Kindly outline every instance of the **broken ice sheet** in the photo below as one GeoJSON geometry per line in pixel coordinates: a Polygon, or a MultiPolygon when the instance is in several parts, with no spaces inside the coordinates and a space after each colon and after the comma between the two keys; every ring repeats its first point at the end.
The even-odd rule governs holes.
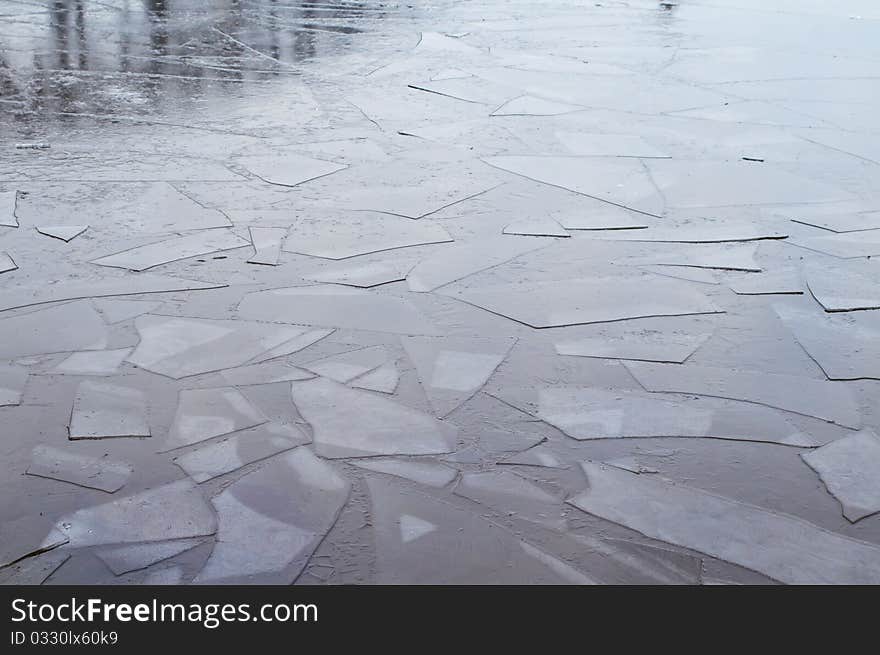
{"type": "Polygon", "coordinates": [[[25,472],[29,475],[58,480],[85,487],[112,493],[123,487],[132,473],[132,467],[124,462],[90,456],[68,450],[42,444],[35,447],[32,453],[32,463],[25,472]]]}
{"type": "Polygon", "coordinates": [[[295,154],[286,154],[281,156],[257,156],[241,157],[234,160],[238,164],[266,182],[277,185],[292,187],[308,181],[340,171],[349,166],[345,165],[295,154]]]}
{"type": "Polygon", "coordinates": [[[274,266],[278,265],[282,243],[286,235],[287,230],[283,228],[263,227],[252,227],[249,228],[250,239],[254,249],[254,254],[248,259],[248,263],[274,266]]]}
{"type": "Polygon", "coordinates": [[[521,219],[507,225],[503,230],[504,234],[529,236],[560,237],[570,237],[570,234],[557,222],[551,218],[546,217],[531,218],[521,219]]]}
{"type": "Polygon", "coordinates": [[[555,343],[556,352],[561,355],[601,358],[635,360],[672,363],[683,363],[704,343],[709,339],[711,333],[695,333],[644,331],[629,333],[616,337],[595,337],[555,343]]]}
{"type": "Polygon", "coordinates": [[[880,277],[880,266],[870,260],[864,262],[830,265],[826,264],[822,266],[817,265],[809,267],[805,270],[805,277],[809,291],[826,312],[842,312],[880,309],[880,286],[877,281],[880,277]]]}
{"type": "Polygon", "coordinates": [[[542,98],[529,95],[521,95],[506,102],[492,112],[490,116],[553,116],[583,111],[585,107],[542,98]]]}
{"type": "Polygon", "coordinates": [[[18,227],[19,223],[16,214],[16,207],[18,196],[18,191],[9,191],[5,192],[0,192],[0,226],[9,227],[18,227]]]}
{"type": "Polygon", "coordinates": [[[86,231],[89,225],[80,225],[78,226],[37,226],[36,230],[41,234],[67,242],[69,242],[86,231]]]}
{"type": "Polygon", "coordinates": [[[169,430],[168,439],[159,452],[164,452],[265,423],[269,420],[237,390],[230,387],[209,389],[186,389],[180,391],[178,405],[173,422],[169,430]]]}
{"type": "Polygon", "coordinates": [[[484,79],[472,76],[466,77],[457,77],[440,80],[433,80],[425,82],[416,82],[408,84],[408,88],[453,98],[464,102],[496,106],[500,102],[516,93],[516,89],[506,86],[495,84],[484,79]]]}
{"type": "Polygon", "coordinates": [[[471,512],[412,490],[406,489],[379,477],[371,477],[366,481],[372,504],[371,514],[376,546],[376,584],[500,584],[533,583],[556,584],[572,581],[556,572],[554,567],[526,552],[522,541],[505,528],[471,512]]]}
{"type": "Polygon", "coordinates": [[[296,353],[325,338],[335,331],[332,329],[311,329],[305,331],[301,334],[265,352],[250,360],[249,364],[255,364],[296,353]]]}
{"type": "Polygon", "coordinates": [[[327,268],[303,275],[303,279],[322,283],[339,284],[363,288],[367,288],[404,280],[409,270],[413,267],[414,263],[378,262],[379,263],[346,265],[339,267],[327,268]]]}
{"type": "Polygon", "coordinates": [[[388,362],[371,372],[357,378],[351,382],[350,386],[356,388],[388,394],[393,394],[397,388],[399,381],[399,372],[394,362],[388,362]]]}
{"type": "Polygon", "coordinates": [[[325,218],[298,217],[291,226],[284,247],[285,251],[329,259],[338,260],[378,252],[420,245],[451,242],[452,238],[440,224],[429,220],[414,221],[400,216],[363,211],[347,213],[330,221],[325,218]]]}
{"type": "Polygon", "coordinates": [[[94,551],[96,556],[107,565],[114,574],[118,576],[131,571],[143,569],[161,561],[167,560],[191,549],[204,542],[203,538],[185,538],[176,540],[129,544],[99,548],[94,551]]]}
{"type": "Polygon", "coordinates": [[[509,285],[469,289],[445,294],[535,328],[557,327],[658,316],[675,316],[717,313],[722,311],[707,297],[683,282],[651,275],[639,278],[605,277],[548,282],[513,287],[509,285]]]}
{"type": "Polygon", "coordinates": [[[495,156],[484,158],[485,162],[492,166],[529,179],[562,188],[620,206],[658,217],[663,214],[665,203],[640,161],[636,159],[617,159],[611,160],[603,158],[540,156],[495,156]]]}
{"type": "Polygon", "coordinates": [[[556,132],[556,137],[573,155],[584,156],[653,158],[669,158],[670,155],[652,145],[639,136],[622,134],[592,134],[580,132],[556,132]]]}
{"type": "Polygon", "coordinates": [[[88,298],[95,298],[181,291],[201,290],[222,288],[228,285],[148,274],[143,274],[136,277],[131,276],[105,279],[76,284],[64,279],[63,284],[56,281],[37,288],[5,293],[0,300],[0,311],[47,303],[88,298]]]}
{"type": "Polygon", "coordinates": [[[880,580],[880,547],[836,534],[795,517],[777,513],[652,476],[640,475],[592,462],[583,462],[583,467],[588,479],[589,489],[567,501],[584,511],[635,530],[649,537],[687,548],[760,572],[777,581],[792,584],[877,584],[880,580]]]}
{"type": "Polygon", "coordinates": [[[174,458],[175,463],[183,469],[193,480],[200,483],[238,469],[246,465],[309,442],[310,440],[296,427],[273,423],[268,423],[234,434],[228,438],[174,458]]]}
{"type": "Polygon", "coordinates": [[[791,295],[802,295],[804,287],[799,275],[793,271],[783,271],[752,275],[747,275],[730,282],[730,288],[738,295],[772,295],[776,294],[791,295]]]}
{"type": "Polygon", "coordinates": [[[650,226],[645,220],[645,216],[618,206],[604,202],[584,198],[585,202],[591,203],[589,207],[575,208],[551,212],[550,216],[559,223],[567,230],[629,230],[644,229],[650,226]]]}
{"type": "Polygon", "coordinates": [[[802,459],[819,475],[828,490],[841,504],[844,516],[850,521],[854,523],[867,516],[880,512],[880,479],[877,475],[877,471],[880,466],[880,439],[871,430],[865,430],[825,445],[813,451],[801,454],[802,459]]]}
{"type": "Polygon", "coordinates": [[[18,266],[17,265],[9,254],[5,252],[0,252],[0,274],[12,271],[17,270],[18,266]]]}
{"type": "Polygon", "coordinates": [[[627,369],[646,390],[653,392],[666,392],[712,396],[754,403],[821,419],[846,427],[857,429],[861,426],[861,413],[855,399],[847,387],[827,380],[769,373],[760,371],[729,369],[705,366],[625,362],[627,369]]]}
{"type": "Polygon", "coordinates": [[[92,303],[102,315],[107,323],[112,325],[154,311],[164,303],[160,302],[127,300],[103,299],[101,300],[93,300],[92,303]]]}
{"type": "Polygon", "coordinates": [[[299,412],[312,428],[316,453],[324,457],[334,458],[400,454],[415,455],[447,453],[453,450],[457,433],[455,428],[432,417],[387,399],[362,391],[354,390],[329,380],[319,378],[311,381],[292,383],[292,399],[299,412]]]}
{"type": "Polygon", "coordinates": [[[329,285],[318,285],[303,287],[290,287],[250,293],[239,304],[239,314],[245,318],[267,321],[293,321],[310,325],[402,334],[437,334],[436,328],[407,300],[394,296],[380,295],[366,290],[329,285]]]}
{"type": "Polygon", "coordinates": [[[567,526],[563,516],[562,499],[556,497],[530,481],[509,471],[465,472],[454,489],[454,493],[491,508],[506,516],[512,516],[540,524],[555,530],[562,530],[567,526]]]}
{"type": "MultiPolygon", "coordinates": [[[[654,255],[650,255],[644,259],[655,265],[688,267],[759,273],[762,269],[755,260],[757,246],[752,244],[736,245],[704,245],[696,244],[689,244],[685,249],[654,255]]],[[[650,230],[646,230],[637,234],[649,234],[650,230]]]]}
{"type": "Polygon", "coordinates": [[[457,470],[438,462],[417,460],[384,458],[368,458],[350,462],[357,467],[406,479],[424,485],[437,488],[445,487],[459,476],[457,470]]]}
{"type": "Polygon", "coordinates": [[[24,387],[28,376],[28,370],[23,367],[0,364],[0,407],[20,404],[24,387]]]}
{"type": "Polygon", "coordinates": [[[4,520],[3,525],[3,537],[0,541],[0,568],[23,559],[55,548],[68,542],[68,537],[57,529],[50,520],[41,515],[30,515],[11,520],[4,520]]]}
{"type": "Polygon", "coordinates": [[[715,285],[719,284],[718,279],[718,274],[711,269],[707,269],[677,266],[655,265],[646,265],[638,267],[647,272],[662,276],[704,284],[710,284],[715,285]]]}
{"type": "Polygon", "coordinates": [[[0,360],[44,354],[106,348],[108,333],[104,322],[88,302],[75,302],[0,320],[0,360]]]}
{"type": "Polygon", "coordinates": [[[420,261],[407,275],[407,282],[411,291],[420,292],[428,292],[478,272],[510,261],[521,255],[543,248],[547,243],[495,237],[470,242],[458,243],[420,261]]]}
{"type": "Polygon", "coordinates": [[[436,415],[442,419],[474,395],[487,381],[504,360],[516,342],[516,338],[424,337],[402,337],[402,343],[410,359],[416,367],[423,388],[436,415]]]}
{"type": "MultiPolygon", "coordinates": [[[[598,239],[628,241],[637,241],[667,243],[712,244],[784,239],[788,236],[786,232],[764,225],[742,220],[689,219],[678,224],[670,224],[656,225],[643,230],[633,231],[619,231],[612,233],[590,233],[590,237],[598,239]]],[[[754,270],[750,262],[745,270],[754,270]]],[[[713,253],[712,249],[707,248],[705,252],[713,253]]]]}
{"type": "Polygon", "coordinates": [[[790,242],[803,248],[826,254],[843,259],[855,259],[880,255],[880,230],[872,230],[867,232],[836,234],[826,237],[797,237],[789,239],[790,242]]]}
{"type": "Polygon", "coordinates": [[[324,536],[332,527],[349,495],[350,485],[332,466],[316,457],[304,446],[272,459],[264,466],[237,480],[212,499],[219,521],[216,545],[204,567],[193,582],[199,584],[228,584],[239,583],[262,584],[290,584],[295,580],[324,536]]]}
{"type": "Polygon", "coordinates": [[[216,531],[216,522],[213,513],[195,484],[189,478],[166,484],[106,503],[77,510],[61,518],[56,526],[69,538],[71,546],[76,548],[93,545],[170,540],[210,535],[216,531]]]}
{"type": "Polygon", "coordinates": [[[224,370],[220,373],[230,386],[245,386],[267,384],[286,381],[304,380],[313,378],[315,375],[282,359],[224,370]]]}
{"type": "Polygon", "coordinates": [[[816,315],[786,307],[779,306],[774,309],[802,347],[819,366],[830,380],[880,379],[880,323],[863,321],[861,316],[854,317],[848,316],[816,315]]]}
{"type": "Polygon", "coordinates": [[[156,315],[146,315],[138,318],[135,323],[141,338],[137,347],[127,361],[141,368],[176,379],[243,365],[271,350],[280,347],[294,339],[304,336],[309,330],[298,326],[237,320],[215,320],[156,315]]]}
{"type": "Polygon", "coordinates": [[[132,388],[109,384],[86,381],[78,385],[74,400],[69,429],[69,440],[98,439],[122,437],[151,437],[151,432],[147,419],[146,397],[141,391],[132,388]]]}
{"type": "Polygon", "coordinates": [[[658,470],[641,464],[635,456],[627,456],[629,457],[624,457],[606,460],[604,463],[633,473],[639,474],[658,473],[658,470]]]}
{"type": "Polygon", "coordinates": [[[133,248],[95,259],[92,263],[104,266],[121,268],[139,272],[168,263],[197,256],[249,246],[250,242],[238,236],[231,229],[218,228],[198,231],[192,234],[133,248]]]}
{"type": "Polygon", "coordinates": [[[74,353],[48,371],[51,374],[84,375],[93,376],[110,376],[118,372],[119,367],[132,350],[132,348],[97,351],[89,351],[74,353]]]}
{"type": "Polygon", "coordinates": [[[0,569],[0,585],[13,585],[17,586],[32,585],[40,585],[70,558],[70,553],[62,550],[55,550],[22,560],[16,563],[0,569]]]}
{"type": "Polygon", "coordinates": [[[374,346],[348,351],[303,364],[302,367],[318,375],[343,383],[348,382],[355,378],[375,369],[388,360],[388,351],[382,346],[374,346]]]}
{"type": "Polygon", "coordinates": [[[506,389],[497,393],[500,398],[554,426],[570,437],[579,440],[622,438],[681,437],[700,437],[778,443],[794,446],[818,446],[814,439],[803,433],[773,410],[735,403],[708,403],[704,401],[660,399],[642,392],[581,387],[548,388],[532,389],[506,389]]]}

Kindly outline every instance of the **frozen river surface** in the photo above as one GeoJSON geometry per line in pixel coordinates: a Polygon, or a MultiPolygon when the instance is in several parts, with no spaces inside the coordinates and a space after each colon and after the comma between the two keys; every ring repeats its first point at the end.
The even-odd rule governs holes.
{"type": "Polygon", "coordinates": [[[0,498],[0,582],[10,584],[405,583],[880,583],[880,39],[880,8],[866,0],[727,0],[596,2],[499,0],[415,3],[151,0],[0,0],[0,498]]]}

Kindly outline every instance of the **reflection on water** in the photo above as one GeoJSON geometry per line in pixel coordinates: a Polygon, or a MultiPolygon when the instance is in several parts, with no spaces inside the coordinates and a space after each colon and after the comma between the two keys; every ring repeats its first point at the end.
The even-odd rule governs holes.
{"type": "Polygon", "coordinates": [[[383,3],[339,0],[49,0],[45,2],[0,2],[0,113],[26,121],[35,115],[74,113],[147,113],[214,93],[219,97],[232,88],[281,76],[296,76],[311,59],[348,51],[362,31],[370,31],[392,11],[383,3]]]}

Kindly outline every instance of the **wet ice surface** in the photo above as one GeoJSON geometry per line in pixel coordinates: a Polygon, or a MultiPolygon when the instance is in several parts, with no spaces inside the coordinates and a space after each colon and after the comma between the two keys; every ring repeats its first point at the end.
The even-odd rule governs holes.
{"type": "Polygon", "coordinates": [[[0,26],[0,225],[0,495],[0,583],[684,583],[875,583],[880,581],[880,499],[876,482],[880,427],[880,142],[877,137],[875,5],[869,2],[693,2],[665,8],[647,0],[619,3],[440,2],[435,4],[247,2],[84,2],[7,5],[0,26]]]}

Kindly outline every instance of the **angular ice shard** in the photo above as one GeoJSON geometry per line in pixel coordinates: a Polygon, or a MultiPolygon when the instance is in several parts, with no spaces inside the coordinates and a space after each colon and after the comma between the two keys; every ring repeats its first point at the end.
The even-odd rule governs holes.
{"type": "Polygon", "coordinates": [[[174,557],[195,547],[204,542],[202,538],[181,539],[104,547],[95,550],[95,555],[108,566],[115,575],[121,575],[128,572],[145,568],[157,563],[174,557]]]}
{"type": "Polygon", "coordinates": [[[103,266],[120,268],[136,271],[144,271],[168,263],[197,256],[249,246],[250,242],[238,236],[230,229],[220,228],[216,229],[204,230],[192,234],[133,248],[93,260],[93,263],[103,266]]]}
{"type": "Polygon", "coordinates": [[[453,450],[457,432],[455,428],[418,411],[364,391],[354,390],[326,379],[292,383],[293,401],[300,413],[312,427],[316,453],[324,457],[335,458],[401,454],[414,455],[447,453],[453,450]]]}
{"type": "Polygon", "coordinates": [[[793,584],[880,584],[880,547],[834,533],[795,517],[777,513],[689,487],[660,479],[656,476],[637,475],[617,468],[585,461],[583,467],[588,479],[589,489],[567,501],[584,511],[635,530],[649,537],[694,550],[759,572],[780,582],[793,584]]]}
{"type": "Polygon", "coordinates": [[[615,159],[583,157],[536,156],[504,156],[486,157],[483,161],[492,166],[535,181],[566,189],[613,204],[658,217],[663,214],[665,202],[639,159],[615,159]],[[626,185],[621,184],[620,180],[626,180],[626,185]]]}
{"type": "Polygon", "coordinates": [[[230,387],[224,388],[182,390],[179,395],[178,407],[166,441],[160,452],[164,452],[265,423],[269,420],[237,390],[230,387]]]}
{"type": "Polygon", "coordinates": [[[781,306],[774,309],[802,347],[819,366],[830,380],[880,379],[880,325],[876,322],[869,323],[861,320],[861,316],[816,315],[781,306]]]}
{"type": "Polygon", "coordinates": [[[85,350],[98,350],[106,347],[108,334],[105,323],[91,306],[83,301],[50,308],[0,320],[0,360],[52,353],[85,350]]]}
{"type": "Polygon", "coordinates": [[[41,234],[67,242],[69,242],[86,231],[90,227],[87,225],[80,225],[78,226],[37,226],[36,230],[41,234]]]}
{"type": "Polygon", "coordinates": [[[655,158],[670,158],[669,154],[655,147],[637,135],[574,132],[557,132],[556,137],[573,155],[584,156],[655,158]]]}
{"type": "Polygon", "coordinates": [[[312,378],[316,375],[291,364],[283,358],[268,362],[223,370],[221,376],[232,386],[245,386],[267,384],[286,381],[304,380],[312,378]]]}
{"type": "Polygon", "coordinates": [[[294,427],[275,423],[267,423],[255,428],[237,433],[222,441],[208,445],[175,458],[175,463],[179,466],[194,480],[199,483],[238,469],[246,465],[306,443],[310,441],[300,430],[294,427]]]}
{"type": "Polygon", "coordinates": [[[527,218],[518,220],[506,226],[503,230],[503,234],[546,237],[570,237],[570,234],[557,222],[551,218],[547,217],[539,217],[535,218],[527,218]]]}
{"type": "Polygon", "coordinates": [[[27,557],[51,550],[68,542],[68,537],[57,529],[48,519],[40,515],[30,515],[11,520],[4,520],[3,525],[3,537],[0,541],[0,568],[27,557]]]}
{"type": "Polygon", "coordinates": [[[191,480],[185,479],[173,482],[107,503],[78,510],[61,518],[56,526],[69,538],[71,546],[76,548],[93,545],[170,540],[210,535],[217,529],[213,512],[191,480]]]}
{"type": "Polygon", "coordinates": [[[449,242],[454,240],[439,223],[428,220],[413,221],[407,218],[377,212],[361,211],[347,213],[330,221],[322,217],[297,217],[291,226],[284,247],[285,251],[334,260],[339,260],[366,254],[422,245],[449,242]]]}
{"type": "Polygon", "coordinates": [[[4,192],[0,192],[0,226],[9,227],[18,227],[19,223],[16,214],[16,207],[18,196],[18,191],[8,191],[4,192]]]}
{"type": "Polygon", "coordinates": [[[159,308],[164,303],[160,302],[128,300],[102,299],[104,300],[93,300],[92,303],[102,315],[108,324],[113,324],[128,320],[153,311],[159,308]]]}
{"type": "Polygon", "coordinates": [[[870,212],[815,216],[809,218],[803,217],[791,218],[792,221],[836,233],[848,233],[880,229],[880,211],[870,212]]]}
{"type": "Polygon", "coordinates": [[[92,376],[110,376],[118,372],[119,367],[132,350],[131,348],[97,351],[88,351],[73,353],[48,372],[52,374],[83,375],[92,376]]]}
{"type": "Polygon", "coordinates": [[[322,283],[339,284],[363,288],[368,288],[406,279],[407,273],[412,267],[412,263],[382,262],[381,263],[348,265],[340,267],[326,268],[316,272],[303,275],[304,279],[322,283]]]}
{"type": "Polygon", "coordinates": [[[490,116],[552,116],[566,114],[579,111],[583,111],[585,107],[569,104],[528,95],[522,95],[506,102],[492,112],[490,116]]]}
{"type": "Polygon", "coordinates": [[[407,479],[422,485],[438,488],[445,487],[459,476],[457,470],[438,462],[419,460],[382,458],[368,458],[350,462],[359,468],[407,479]]]}
{"type": "Polygon", "coordinates": [[[10,256],[5,252],[0,252],[0,274],[12,271],[17,270],[18,266],[10,256]]]}
{"type": "Polygon", "coordinates": [[[798,295],[803,294],[805,285],[800,279],[799,275],[792,271],[776,272],[757,275],[747,275],[740,279],[731,281],[730,287],[737,295],[768,295],[775,294],[798,295]]]}
{"type": "Polygon", "coordinates": [[[533,389],[506,389],[498,395],[508,403],[547,422],[574,439],[582,440],[622,438],[681,437],[700,437],[778,443],[794,446],[814,446],[822,443],[803,433],[772,409],[732,403],[705,404],[707,402],[659,399],[643,392],[576,387],[542,388],[535,393],[533,389]],[[537,395],[536,405],[529,399],[537,395]]]}
{"type": "Polygon", "coordinates": [[[625,365],[642,386],[649,391],[704,395],[745,401],[822,419],[853,429],[861,428],[861,417],[859,407],[849,389],[845,386],[824,380],[754,371],[730,369],[702,366],[626,362],[625,365]]]}
{"type": "Polygon", "coordinates": [[[828,312],[842,312],[880,309],[880,286],[877,281],[880,277],[880,266],[872,261],[867,261],[858,265],[824,266],[807,269],[805,273],[808,289],[819,304],[828,312]]]}
{"type": "Polygon", "coordinates": [[[249,361],[250,364],[255,364],[282,357],[298,352],[327,337],[335,331],[334,329],[310,329],[305,331],[301,334],[265,352],[249,361]]]}
{"type": "Polygon", "coordinates": [[[20,404],[24,387],[28,376],[28,370],[22,367],[0,364],[0,407],[20,404]]]}
{"type": "Polygon", "coordinates": [[[302,365],[303,368],[316,374],[342,383],[346,383],[375,369],[386,362],[388,358],[388,351],[382,346],[374,346],[341,353],[310,362],[302,365]]]}
{"type": "Polygon", "coordinates": [[[538,445],[497,462],[501,465],[519,465],[534,466],[552,468],[567,468],[567,465],[559,460],[554,453],[544,446],[538,445]]]}
{"type": "Polygon", "coordinates": [[[407,280],[410,290],[418,292],[428,292],[477,272],[500,265],[526,253],[545,247],[547,243],[497,237],[489,239],[482,239],[471,242],[459,243],[421,261],[407,274],[407,280]]]}
{"type": "Polygon", "coordinates": [[[422,386],[437,416],[441,418],[449,414],[475,394],[487,381],[504,360],[516,342],[516,338],[422,337],[403,337],[402,342],[409,357],[417,369],[422,386]]]}
{"type": "Polygon", "coordinates": [[[69,429],[69,440],[98,439],[122,437],[151,437],[151,432],[147,419],[146,396],[141,391],[132,388],[109,384],[85,381],[78,386],[74,400],[69,429]]]}
{"type": "Polygon", "coordinates": [[[798,237],[788,240],[797,246],[843,259],[853,259],[880,255],[880,229],[856,233],[837,234],[826,237],[798,237]]]}
{"type": "Polygon", "coordinates": [[[236,162],[258,177],[271,184],[292,187],[308,181],[334,173],[347,168],[347,165],[293,154],[287,154],[279,156],[253,156],[238,158],[236,162]]]}
{"type": "Polygon", "coordinates": [[[176,379],[243,365],[269,351],[305,334],[309,330],[298,326],[235,320],[215,320],[155,315],[146,315],[138,318],[136,324],[141,340],[134,352],[126,360],[139,367],[176,379]]]}
{"type": "Polygon", "coordinates": [[[352,387],[389,394],[393,394],[397,388],[399,381],[399,372],[394,362],[388,362],[373,371],[353,380],[351,384],[352,387]]]}
{"type": "Polygon", "coordinates": [[[332,528],[349,494],[350,485],[332,466],[314,456],[307,448],[301,447],[276,458],[230,485],[212,499],[219,518],[217,542],[203,569],[193,581],[198,584],[290,584],[295,580],[326,533],[332,528]]]}
{"type": "Polygon", "coordinates": [[[367,482],[372,504],[371,514],[376,546],[376,584],[556,584],[572,582],[567,576],[561,576],[558,570],[525,550],[520,539],[507,529],[476,514],[418,492],[409,490],[377,477],[370,477],[367,482]],[[409,528],[433,526],[431,530],[409,528]]]}
{"type": "MultiPolygon", "coordinates": [[[[691,219],[680,225],[657,225],[643,230],[591,235],[595,238],[610,240],[620,240],[665,243],[716,244],[786,239],[787,233],[764,225],[746,221],[728,220],[719,221],[705,219],[697,220],[691,219]]],[[[746,270],[755,270],[753,262],[748,262],[746,270]]]]}
{"type": "Polygon", "coordinates": [[[221,288],[228,285],[147,274],[134,277],[122,277],[78,283],[72,283],[67,280],[62,284],[54,283],[37,288],[6,293],[0,299],[0,311],[47,303],[86,298],[93,298],[195,290],[200,290],[221,288]]]}
{"type": "Polygon", "coordinates": [[[490,472],[463,473],[454,493],[491,508],[505,515],[514,515],[522,519],[537,523],[559,531],[565,527],[562,500],[522,477],[508,471],[488,471],[490,472]]]}
{"type": "Polygon", "coordinates": [[[35,447],[32,453],[32,463],[25,472],[30,475],[58,480],[85,487],[112,493],[123,487],[132,473],[132,467],[124,462],[93,457],[68,450],[42,444],[35,447]]]}
{"type": "Polygon", "coordinates": [[[867,516],[880,512],[880,477],[877,473],[880,462],[880,440],[871,430],[865,430],[825,445],[813,451],[800,454],[803,459],[820,477],[830,493],[840,502],[845,518],[854,523],[867,516]]]}
{"type": "Polygon", "coordinates": [[[285,237],[287,230],[283,228],[261,227],[249,227],[249,233],[254,250],[254,254],[248,259],[248,263],[276,266],[278,264],[282,243],[285,237]]]}
{"type": "Polygon", "coordinates": [[[56,550],[25,559],[0,570],[0,585],[13,585],[17,586],[30,585],[40,585],[47,579],[71,557],[70,553],[62,550],[56,550]]]}
{"type": "Polygon", "coordinates": [[[411,304],[403,298],[376,294],[366,290],[341,287],[334,285],[318,285],[318,286],[282,288],[248,294],[239,305],[239,315],[251,319],[269,321],[292,321],[313,325],[402,334],[437,334],[436,328],[411,304]]]}
{"type": "Polygon", "coordinates": [[[683,363],[712,335],[708,333],[696,334],[689,334],[677,332],[644,332],[640,334],[627,334],[622,337],[612,338],[594,337],[556,343],[555,347],[558,354],[586,357],[677,363],[683,363]]]}
{"type": "Polygon", "coordinates": [[[634,318],[718,313],[722,311],[707,297],[689,285],[678,281],[657,276],[645,276],[641,278],[605,277],[548,282],[513,287],[509,285],[472,289],[446,294],[534,328],[556,327],[624,320],[634,318]]]}
{"type": "Polygon", "coordinates": [[[759,273],[762,269],[755,260],[757,247],[753,245],[732,246],[714,245],[702,245],[694,244],[685,249],[677,252],[651,256],[651,263],[658,265],[688,267],[759,273]]]}
{"type": "Polygon", "coordinates": [[[596,201],[589,201],[585,198],[584,200],[593,203],[589,208],[574,210],[559,211],[551,213],[551,217],[558,222],[567,230],[627,230],[644,229],[649,227],[649,223],[645,221],[645,216],[612,204],[596,201]]]}

